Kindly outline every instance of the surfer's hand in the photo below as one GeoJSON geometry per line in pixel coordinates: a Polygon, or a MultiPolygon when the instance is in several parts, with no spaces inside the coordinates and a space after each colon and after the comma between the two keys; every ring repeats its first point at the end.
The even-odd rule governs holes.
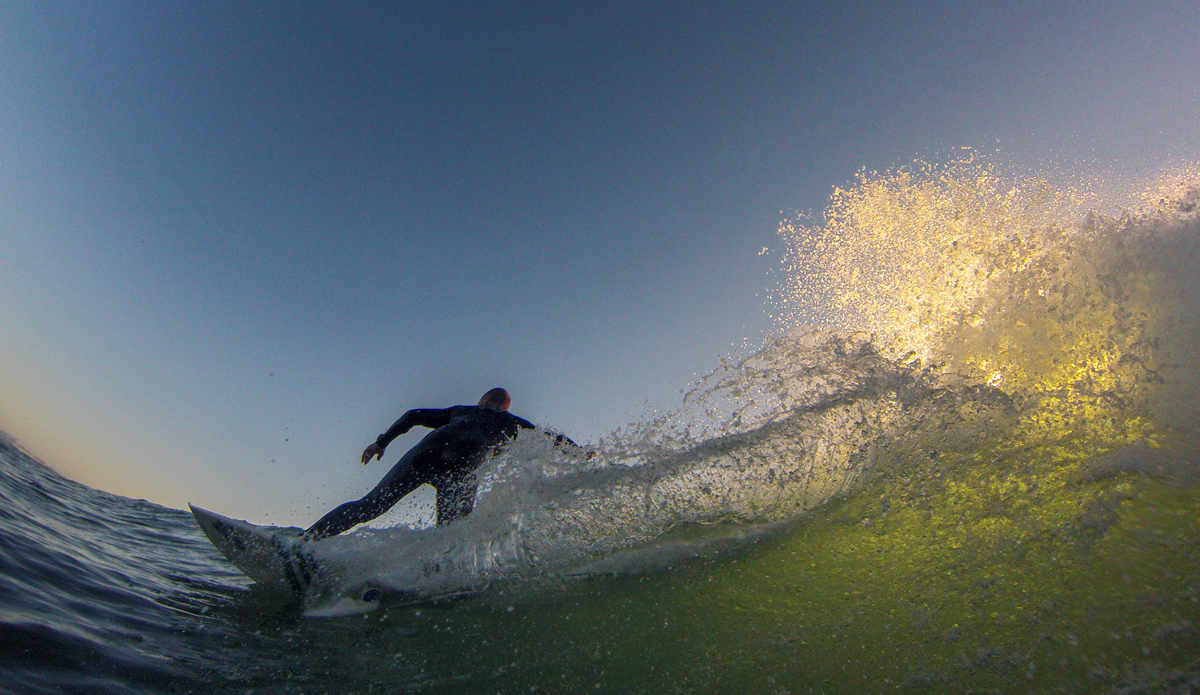
{"type": "Polygon", "coordinates": [[[363,452],[361,460],[363,465],[367,465],[372,457],[375,457],[377,460],[381,458],[385,450],[376,443],[371,443],[363,452]]]}

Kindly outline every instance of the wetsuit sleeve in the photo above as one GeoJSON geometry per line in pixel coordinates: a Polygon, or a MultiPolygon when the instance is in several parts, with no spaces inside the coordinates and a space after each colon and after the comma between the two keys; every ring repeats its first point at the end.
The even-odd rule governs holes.
{"type": "Polygon", "coordinates": [[[583,448],[564,434],[557,434],[550,432],[546,432],[546,435],[552,439],[556,447],[560,447],[568,446],[575,449],[581,449],[583,448]]]}
{"type": "Polygon", "coordinates": [[[377,437],[376,444],[381,448],[385,448],[396,438],[408,432],[412,427],[419,426],[435,429],[448,424],[452,416],[453,407],[445,409],[413,409],[406,412],[385,432],[377,437]]]}
{"type": "MultiPolygon", "coordinates": [[[[547,431],[543,434],[553,440],[554,445],[560,447],[565,445],[577,449],[583,448],[565,435],[547,431]]],[[[523,429],[535,429],[535,425],[524,419],[519,417],[513,416],[517,422],[519,427],[523,429]]]]}

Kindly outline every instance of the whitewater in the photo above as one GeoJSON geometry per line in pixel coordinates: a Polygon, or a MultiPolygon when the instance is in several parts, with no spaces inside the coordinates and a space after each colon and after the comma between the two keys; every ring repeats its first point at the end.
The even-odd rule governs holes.
{"type": "Polygon", "coordinates": [[[593,458],[563,454],[537,433],[520,437],[484,467],[475,512],[460,522],[437,528],[366,528],[309,545],[320,570],[305,595],[253,584],[225,561],[182,511],[118,497],[65,480],[6,439],[0,450],[0,683],[11,692],[842,692],[1185,692],[1200,688],[1200,438],[1200,268],[1200,172],[1183,166],[1134,184],[1080,178],[1066,183],[972,159],[866,175],[833,195],[821,218],[788,220],[780,228],[785,275],[775,298],[782,329],[754,352],[723,360],[668,413],[647,417],[603,438],[593,458]]]}

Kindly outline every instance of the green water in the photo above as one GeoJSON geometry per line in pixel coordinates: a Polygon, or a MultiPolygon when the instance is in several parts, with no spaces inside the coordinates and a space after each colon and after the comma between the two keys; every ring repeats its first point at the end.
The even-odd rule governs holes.
{"type": "Polygon", "coordinates": [[[720,558],[694,561],[638,576],[594,578],[433,605],[396,606],[363,619],[356,649],[374,654],[358,688],[367,693],[379,682],[379,651],[391,650],[390,680],[403,671],[414,691],[528,693],[628,692],[633,693],[1096,692],[1180,693],[1200,682],[1200,490],[1179,474],[1194,464],[1183,442],[1147,430],[1143,422],[1111,420],[1106,440],[1026,432],[1027,437],[986,438],[955,450],[925,450],[920,439],[881,464],[871,483],[849,498],[835,501],[764,541],[720,558]]]}

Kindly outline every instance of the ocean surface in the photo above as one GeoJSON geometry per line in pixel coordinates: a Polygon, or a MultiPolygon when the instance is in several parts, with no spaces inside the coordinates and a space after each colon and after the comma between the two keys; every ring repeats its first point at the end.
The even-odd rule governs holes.
{"type": "Polygon", "coordinates": [[[66,480],[7,438],[0,440],[0,691],[15,693],[949,693],[1195,693],[1200,681],[1200,175],[1185,167],[1133,185],[1090,180],[1064,183],[971,160],[869,175],[833,196],[823,216],[783,224],[784,275],[775,299],[782,329],[758,350],[722,361],[668,413],[649,416],[603,438],[593,458],[565,456],[536,436],[520,438],[486,466],[475,513],[444,528],[365,528],[310,545],[319,572],[305,596],[250,582],[214,549],[187,512],[112,495],[66,480]]]}

